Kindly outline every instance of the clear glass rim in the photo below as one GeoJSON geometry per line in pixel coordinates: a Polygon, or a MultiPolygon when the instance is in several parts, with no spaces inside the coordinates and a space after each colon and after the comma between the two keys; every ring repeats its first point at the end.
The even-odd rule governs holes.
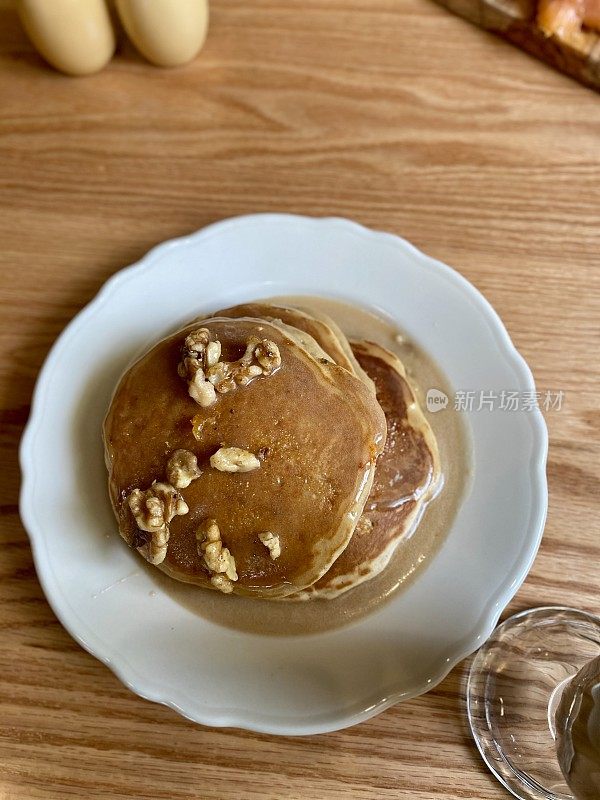
{"type": "Polygon", "coordinates": [[[517,793],[514,789],[498,771],[488,753],[484,748],[479,734],[474,725],[475,712],[473,706],[473,682],[480,677],[477,665],[480,655],[485,649],[488,644],[503,628],[508,627],[524,617],[534,614],[566,612],[584,618],[600,627],[600,616],[586,611],[568,606],[556,605],[548,605],[530,608],[513,614],[498,625],[474,656],[469,669],[466,688],[466,702],[467,716],[470,732],[482,759],[486,766],[502,786],[512,795],[520,800],[530,800],[534,797],[544,800],[574,800],[572,795],[555,794],[537,783],[507,760],[503,754],[497,751],[512,772],[532,794],[527,797],[517,793]]]}

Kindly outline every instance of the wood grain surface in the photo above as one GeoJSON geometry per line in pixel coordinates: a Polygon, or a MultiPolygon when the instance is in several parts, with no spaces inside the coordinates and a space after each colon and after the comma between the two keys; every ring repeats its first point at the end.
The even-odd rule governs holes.
{"type": "Polygon", "coordinates": [[[548,413],[550,509],[544,541],[534,568],[509,611],[552,602],[599,612],[600,274],[598,262],[600,213],[600,105],[596,94],[426,0],[213,0],[210,36],[200,57],[189,67],[167,72],[149,67],[125,41],[107,70],[89,79],[69,79],[49,70],[31,48],[6,2],[0,4],[0,404],[2,453],[0,595],[0,799],[5,800],[48,798],[259,798],[313,800],[409,798],[494,800],[506,794],[482,765],[465,726],[463,663],[435,690],[347,731],[300,739],[203,728],[134,695],[69,637],[52,613],[37,582],[28,539],[18,517],[18,449],[37,372],[56,336],[110,275],[144,254],[152,245],[230,215],[267,210],[343,216],[403,235],[428,253],[455,266],[490,298],[534,372],[539,388],[565,391],[563,410],[548,413]]]}

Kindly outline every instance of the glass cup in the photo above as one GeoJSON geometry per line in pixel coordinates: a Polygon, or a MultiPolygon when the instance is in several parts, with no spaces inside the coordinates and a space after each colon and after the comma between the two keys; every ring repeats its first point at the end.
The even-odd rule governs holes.
{"type": "Polygon", "coordinates": [[[471,731],[483,759],[497,778],[514,796],[523,800],[577,800],[600,799],[600,766],[593,767],[594,759],[600,760],[600,618],[582,611],[563,607],[543,607],[516,614],[497,627],[490,638],[477,653],[471,665],[467,688],[467,709],[471,731]]]}

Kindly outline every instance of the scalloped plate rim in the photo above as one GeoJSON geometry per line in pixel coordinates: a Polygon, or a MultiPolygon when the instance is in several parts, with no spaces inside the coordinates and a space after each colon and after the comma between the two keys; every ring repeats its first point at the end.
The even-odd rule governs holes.
{"type": "Polygon", "coordinates": [[[121,682],[140,697],[165,705],[194,722],[215,727],[238,727],[261,733],[285,735],[307,735],[340,730],[370,718],[400,701],[419,696],[437,684],[461,661],[473,653],[492,632],[503,610],[514,596],[528,574],[541,542],[547,510],[547,485],[545,469],[548,445],[547,429],[541,411],[529,412],[534,440],[530,461],[531,488],[533,497],[528,536],[516,561],[513,572],[486,605],[470,634],[465,636],[432,679],[410,691],[378,691],[376,699],[357,701],[357,708],[339,710],[336,715],[328,714],[327,721],[319,721],[311,717],[291,723],[269,714],[246,713],[239,709],[209,709],[203,714],[186,711],[187,697],[174,698],[177,689],[153,686],[148,677],[137,674],[121,654],[112,652],[106,642],[99,640],[88,630],[88,638],[81,635],[75,613],[70,617],[54,596],[61,592],[40,552],[44,537],[31,505],[36,476],[32,454],[36,432],[42,420],[40,414],[52,367],[60,352],[62,342],[74,333],[87,317],[107,302],[123,282],[158,266],[166,251],[186,247],[195,241],[219,234],[231,226],[253,224],[256,220],[274,223],[291,219],[301,224],[340,225],[360,236],[374,237],[410,254],[425,268],[437,271],[460,288],[481,311],[494,335],[499,350],[528,391],[535,391],[535,385],[530,368],[516,348],[498,314],[479,290],[458,272],[442,262],[428,256],[404,239],[394,234],[368,228],[354,221],[335,216],[313,217],[290,214],[259,213],[233,217],[215,222],[191,234],[171,239],[154,246],[142,258],[108,278],[93,299],[81,309],[58,336],[46,358],[38,377],[32,399],[30,416],[21,440],[19,452],[22,480],[20,495],[21,516],[31,542],[36,570],[47,600],[63,626],[84,649],[111,669],[121,682]]]}

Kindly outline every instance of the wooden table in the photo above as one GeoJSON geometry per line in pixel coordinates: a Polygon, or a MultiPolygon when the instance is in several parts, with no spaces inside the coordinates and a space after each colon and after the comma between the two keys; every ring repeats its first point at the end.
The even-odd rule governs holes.
{"type": "Polygon", "coordinates": [[[502,315],[515,342],[531,365],[540,388],[565,391],[563,410],[547,413],[551,444],[548,469],[551,501],[544,543],[531,574],[509,611],[547,603],[568,604],[600,613],[598,492],[600,443],[600,276],[598,261],[600,213],[600,104],[598,96],[425,0],[214,0],[209,42],[194,65],[177,71],[159,71],[143,63],[125,42],[106,71],[87,79],[68,79],[45,68],[28,44],[5,0],[0,10],[1,397],[3,479],[1,489],[0,799],[13,800],[45,798],[288,798],[301,800],[413,798],[502,798],[506,794],[481,764],[466,727],[463,697],[464,663],[428,695],[388,710],[375,719],[341,733],[294,739],[198,727],[169,710],[138,698],[72,640],[53,616],[37,581],[28,540],[19,519],[17,449],[38,370],[55,337],[112,273],[143,255],[153,244],[231,215],[270,210],[351,217],[367,225],[401,234],[430,254],[452,264],[481,289],[502,315]]]}

